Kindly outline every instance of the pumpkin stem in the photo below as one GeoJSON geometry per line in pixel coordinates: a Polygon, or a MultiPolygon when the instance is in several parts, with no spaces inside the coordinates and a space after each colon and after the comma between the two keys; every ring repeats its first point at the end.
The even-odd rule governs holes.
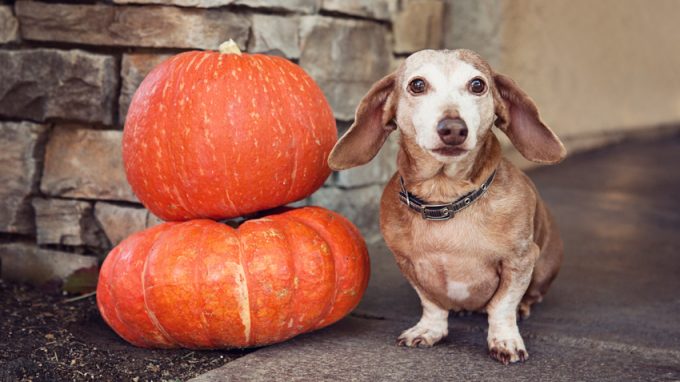
{"type": "Polygon", "coordinates": [[[241,51],[237,43],[235,42],[231,39],[220,44],[218,49],[220,53],[225,54],[234,54],[241,55],[241,51]]]}

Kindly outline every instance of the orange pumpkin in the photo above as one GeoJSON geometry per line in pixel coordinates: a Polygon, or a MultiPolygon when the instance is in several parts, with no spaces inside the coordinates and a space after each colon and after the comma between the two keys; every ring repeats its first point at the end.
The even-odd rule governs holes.
{"type": "Polygon", "coordinates": [[[115,247],[102,265],[97,291],[97,301],[102,317],[119,335],[134,345],[155,348],[220,348],[258,346],[286,340],[296,335],[329,325],[349,313],[360,301],[368,282],[369,264],[366,246],[359,232],[348,220],[334,212],[318,207],[306,207],[246,222],[237,229],[209,220],[196,220],[180,223],[165,223],[134,234],[115,247]]]}
{"type": "Polygon", "coordinates": [[[194,51],[180,54],[163,62],[146,77],[134,95],[126,119],[123,141],[123,156],[128,181],[140,201],[158,217],[174,221],[201,218],[219,219],[236,217],[286,204],[307,197],[321,186],[331,172],[326,163],[329,152],[338,138],[332,111],[319,87],[299,66],[283,58],[257,54],[242,54],[231,45],[222,52],[194,51]]]}

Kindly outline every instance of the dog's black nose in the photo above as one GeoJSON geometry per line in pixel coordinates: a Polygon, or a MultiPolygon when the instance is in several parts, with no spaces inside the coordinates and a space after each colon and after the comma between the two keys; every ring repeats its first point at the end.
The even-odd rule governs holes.
{"type": "Polygon", "coordinates": [[[468,130],[465,122],[460,118],[449,118],[447,117],[438,122],[437,128],[437,132],[443,142],[448,145],[460,145],[465,141],[468,134],[468,130]]]}

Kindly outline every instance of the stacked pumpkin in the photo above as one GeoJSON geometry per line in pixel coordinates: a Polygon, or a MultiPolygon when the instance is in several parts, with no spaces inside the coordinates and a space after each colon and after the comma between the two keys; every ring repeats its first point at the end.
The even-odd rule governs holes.
{"type": "Polygon", "coordinates": [[[233,43],[224,43],[219,52],[186,52],[164,61],[147,76],[133,97],[124,130],[123,155],[128,180],[143,205],[167,222],[132,235],[111,251],[101,268],[97,292],[98,307],[105,321],[122,337],[136,346],[159,348],[217,348],[257,346],[281,341],[328,325],[347,315],[358,303],[368,282],[369,266],[366,246],[358,230],[343,216],[319,207],[305,207],[246,221],[237,228],[214,221],[238,217],[277,207],[306,197],[319,188],[331,172],[325,161],[337,138],[333,114],[320,89],[300,67],[284,59],[270,56],[242,54],[233,43]]]}

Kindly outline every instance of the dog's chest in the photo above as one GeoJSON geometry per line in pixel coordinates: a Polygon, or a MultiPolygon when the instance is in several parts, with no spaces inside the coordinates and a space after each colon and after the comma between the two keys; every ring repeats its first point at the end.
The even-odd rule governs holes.
{"type": "Polygon", "coordinates": [[[405,262],[406,266],[401,268],[404,273],[412,273],[410,278],[425,293],[452,310],[482,310],[498,287],[499,280],[498,267],[503,254],[507,250],[508,242],[507,238],[494,232],[487,221],[474,214],[462,214],[448,221],[438,222],[427,221],[420,218],[412,219],[409,240],[399,241],[401,246],[409,247],[398,252],[406,254],[410,261],[405,262]]]}

